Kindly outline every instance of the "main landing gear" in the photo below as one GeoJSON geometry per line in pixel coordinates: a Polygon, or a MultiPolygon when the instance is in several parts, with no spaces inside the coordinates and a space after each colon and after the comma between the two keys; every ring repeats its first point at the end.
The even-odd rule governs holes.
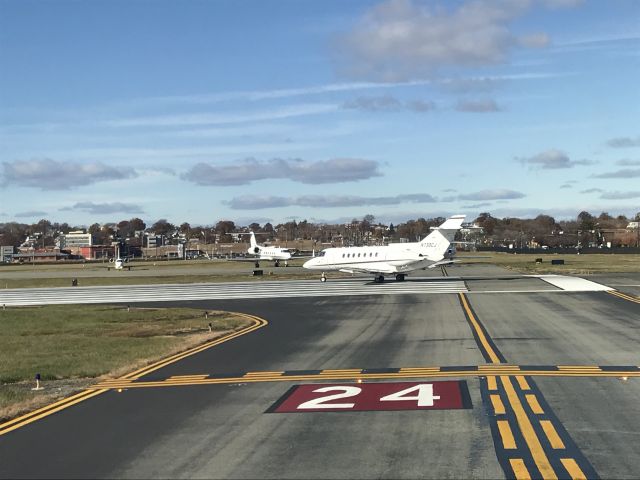
{"type": "Polygon", "coordinates": [[[384,281],[384,277],[381,273],[380,275],[375,275],[374,278],[374,282],[377,283],[383,283],[384,281]]]}
{"type": "Polygon", "coordinates": [[[396,274],[396,281],[397,281],[401,282],[405,280],[405,274],[396,274]]]}
{"type": "Polygon", "coordinates": [[[279,267],[280,266],[279,261],[280,260],[275,260],[274,266],[277,267],[279,267]]]}
{"type": "Polygon", "coordinates": [[[255,267],[258,268],[260,267],[260,265],[258,261],[255,262],[255,267]]]}

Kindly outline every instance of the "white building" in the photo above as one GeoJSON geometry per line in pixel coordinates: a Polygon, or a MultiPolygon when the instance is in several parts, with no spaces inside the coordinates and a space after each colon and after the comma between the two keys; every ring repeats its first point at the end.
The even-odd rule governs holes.
{"type": "Polygon", "coordinates": [[[59,236],[59,243],[61,249],[70,249],[78,247],[90,246],[93,245],[93,239],[91,233],[85,233],[82,231],[74,231],[59,236]]]}

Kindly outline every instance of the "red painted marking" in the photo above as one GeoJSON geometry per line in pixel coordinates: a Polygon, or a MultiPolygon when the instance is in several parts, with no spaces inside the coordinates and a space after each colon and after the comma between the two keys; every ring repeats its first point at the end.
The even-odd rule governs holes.
{"type": "Polygon", "coordinates": [[[431,382],[358,383],[316,384],[295,385],[267,411],[271,413],[313,412],[364,411],[399,410],[462,409],[471,407],[466,381],[439,381],[431,382]]]}

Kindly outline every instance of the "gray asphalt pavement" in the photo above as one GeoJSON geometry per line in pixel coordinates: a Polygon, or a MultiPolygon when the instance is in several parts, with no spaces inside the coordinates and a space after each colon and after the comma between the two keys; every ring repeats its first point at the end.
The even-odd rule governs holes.
{"type": "MultiPolygon", "coordinates": [[[[464,410],[427,410],[276,414],[266,412],[296,382],[235,383],[113,390],[0,436],[0,477],[5,478],[467,478],[510,478],[519,458],[535,479],[545,457],[559,477],[568,479],[575,466],[602,478],[636,478],[640,468],[636,439],[640,437],[640,379],[588,377],[526,377],[532,384],[512,392],[507,380],[501,380],[499,394],[506,406],[506,416],[501,416],[487,383],[476,376],[455,377],[467,382],[472,408],[464,410]],[[516,446],[509,451],[503,429],[508,419],[516,446]],[[528,448],[531,432],[541,438],[543,453],[528,448]],[[541,425],[554,427],[563,445],[561,450],[541,425]],[[535,393],[545,413],[539,415],[528,408],[535,393]],[[527,418],[516,418],[522,404],[527,418]],[[575,465],[561,461],[576,458],[575,465]],[[534,427],[527,430],[528,417],[534,427]]],[[[235,372],[484,365],[485,358],[461,299],[465,297],[474,319],[480,322],[495,348],[510,365],[640,365],[640,305],[604,292],[564,293],[537,279],[509,278],[509,272],[493,271],[496,279],[467,281],[468,293],[214,300],[175,303],[206,309],[225,309],[258,315],[269,322],[268,326],[167,366],[139,379],[144,382],[182,375],[230,374],[235,372]],[[521,293],[472,293],[498,289],[525,291],[521,293]],[[525,292],[534,287],[550,291],[525,292]]],[[[451,276],[465,273],[464,266],[448,270],[451,276]]],[[[466,270],[468,274],[479,276],[479,270],[466,270]]]]}

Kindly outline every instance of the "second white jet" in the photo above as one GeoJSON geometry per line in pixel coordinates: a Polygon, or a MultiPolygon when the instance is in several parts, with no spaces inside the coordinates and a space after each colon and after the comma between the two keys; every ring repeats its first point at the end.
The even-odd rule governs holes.
{"type": "Polygon", "coordinates": [[[453,263],[451,244],[457,231],[461,228],[465,215],[455,215],[450,217],[420,242],[406,243],[396,243],[383,246],[345,247],[325,249],[313,258],[304,263],[303,268],[323,271],[322,281],[327,280],[323,272],[330,271],[338,271],[350,273],[368,273],[373,274],[375,283],[383,283],[385,274],[391,275],[395,274],[397,281],[404,281],[407,272],[440,266],[453,263]]]}

